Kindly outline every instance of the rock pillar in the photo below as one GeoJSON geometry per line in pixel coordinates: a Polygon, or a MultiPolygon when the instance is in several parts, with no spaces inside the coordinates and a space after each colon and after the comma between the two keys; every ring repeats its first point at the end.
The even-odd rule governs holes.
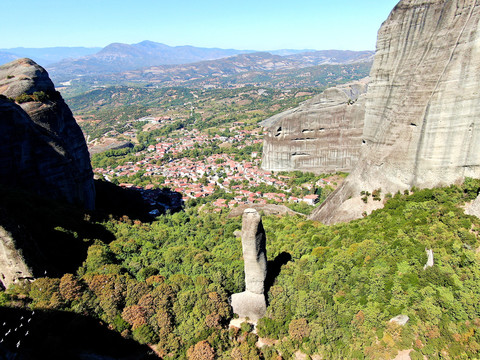
{"type": "Polygon", "coordinates": [[[264,292],[264,286],[267,270],[266,247],[266,238],[260,214],[254,209],[249,208],[244,211],[242,222],[242,243],[245,271],[245,275],[246,291],[232,295],[232,304],[233,312],[237,314],[241,317],[247,317],[251,320],[256,321],[265,315],[266,311],[266,304],[264,292]]]}

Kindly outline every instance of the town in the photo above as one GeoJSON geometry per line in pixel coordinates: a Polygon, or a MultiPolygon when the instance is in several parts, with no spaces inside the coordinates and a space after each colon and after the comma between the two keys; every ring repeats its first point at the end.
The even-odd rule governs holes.
{"type": "MultiPolygon", "coordinates": [[[[277,174],[261,169],[261,153],[262,135],[259,129],[247,130],[242,122],[232,124],[228,130],[229,136],[205,134],[196,129],[181,129],[171,136],[155,138],[156,143],[134,153],[135,161],[126,161],[125,164],[93,168],[95,173],[106,180],[114,182],[123,187],[136,189],[144,194],[149,194],[148,190],[159,188],[168,188],[170,194],[181,193],[183,203],[197,203],[200,199],[208,198],[213,210],[218,212],[244,204],[296,204],[303,203],[312,207],[319,201],[321,189],[327,188],[327,193],[337,187],[343,178],[339,176],[325,178],[317,177],[313,183],[295,184],[292,180],[292,174],[277,174]],[[220,148],[219,153],[203,156],[202,149],[220,148]],[[247,148],[260,150],[248,152],[242,156],[238,156],[238,152],[247,148]],[[151,183],[145,184],[144,179],[149,179],[151,183]]],[[[155,215],[159,212],[154,209],[151,213],[155,215]]],[[[93,159],[94,166],[99,162],[93,159]]],[[[151,196],[147,200],[152,201],[151,196]]]]}

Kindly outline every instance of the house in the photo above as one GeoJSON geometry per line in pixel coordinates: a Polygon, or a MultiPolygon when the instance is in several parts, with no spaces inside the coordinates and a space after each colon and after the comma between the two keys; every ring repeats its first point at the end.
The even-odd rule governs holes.
{"type": "Polygon", "coordinates": [[[319,196],[315,194],[311,194],[303,197],[302,201],[303,201],[310,205],[315,205],[318,201],[319,196]]]}

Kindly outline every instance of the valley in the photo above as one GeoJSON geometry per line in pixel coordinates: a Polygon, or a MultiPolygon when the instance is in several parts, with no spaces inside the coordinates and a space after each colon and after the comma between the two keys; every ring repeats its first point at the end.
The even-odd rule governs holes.
{"type": "MultiPolygon", "coordinates": [[[[480,3],[472,0],[400,0],[379,28],[375,55],[370,51],[309,50],[260,52],[164,45],[147,40],[133,45],[114,43],[95,53],[49,65],[50,73],[30,59],[16,59],[0,67],[0,305],[0,359],[52,359],[279,360],[366,359],[373,360],[476,359],[480,357],[480,164],[479,66],[475,56],[480,49],[480,3]]],[[[18,55],[1,51],[0,59],[9,59],[18,55]]],[[[88,49],[56,49],[52,54],[68,52],[88,49]]]]}
{"type": "MultiPolygon", "coordinates": [[[[321,201],[343,181],[344,175],[321,175],[294,173],[272,173],[261,169],[262,144],[263,131],[258,122],[271,114],[299,103],[315,93],[319,89],[289,90],[279,90],[249,87],[232,90],[206,90],[175,88],[162,90],[132,89],[118,87],[97,90],[69,100],[80,125],[90,140],[93,170],[98,177],[125,187],[149,190],[168,187],[173,191],[182,195],[184,204],[210,204],[215,212],[246,204],[282,204],[309,214],[314,205],[321,201]],[[105,148],[104,143],[124,147],[96,153],[105,148]],[[124,112],[115,119],[105,117],[124,112]],[[127,120],[146,114],[150,114],[135,120],[127,120]],[[97,134],[104,134],[98,138],[94,138],[97,134]],[[134,106],[136,111],[128,111],[134,106]]],[[[153,214],[158,209],[152,208],[153,214]]]]}

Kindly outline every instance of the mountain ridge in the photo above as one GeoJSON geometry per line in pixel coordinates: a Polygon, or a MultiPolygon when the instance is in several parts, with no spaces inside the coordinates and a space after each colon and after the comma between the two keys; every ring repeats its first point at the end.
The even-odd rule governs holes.
{"type": "Polygon", "coordinates": [[[137,44],[112,43],[95,54],[75,59],[66,59],[54,64],[49,65],[47,69],[56,82],[65,82],[80,76],[101,76],[114,73],[122,73],[162,66],[172,66],[224,59],[228,62],[228,58],[248,54],[268,54],[273,57],[279,56],[286,61],[298,64],[302,67],[324,64],[354,63],[360,61],[370,61],[373,57],[374,51],[360,51],[324,50],[317,51],[311,50],[302,51],[288,50],[260,51],[211,48],[202,48],[188,45],[174,47],[150,41],[144,41],[137,44]]]}
{"type": "MultiPolygon", "coordinates": [[[[91,87],[100,85],[139,84],[158,87],[178,86],[197,87],[213,87],[217,88],[232,87],[243,85],[292,88],[293,87],[323,87],[328,86],[329,82],[323,79],[331,78],[334,83],[341,77],[345,78],[344,82],[359,79],[368,75],[371,65],[369,53],[354,54],[349,58],[339,60],[324,56],[321,52],[310,56],[306,61],[271,54],[267,52],[255,52],[257,53],[242,54],[226,58],[179,65],[162,65],[117,73],[86,76],[79,77],[64,83],[68,85],[91,87]]],[[[69,78],[51,76],[58,83],[69,78]]]]}

